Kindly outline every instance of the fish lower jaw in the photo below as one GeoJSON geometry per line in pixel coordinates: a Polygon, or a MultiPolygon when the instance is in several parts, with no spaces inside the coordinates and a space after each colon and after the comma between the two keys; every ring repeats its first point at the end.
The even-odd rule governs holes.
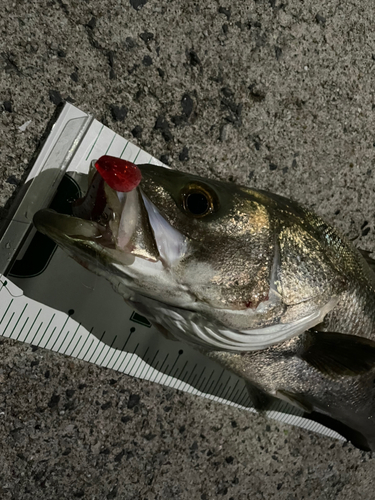
{"type": "MultiPolygon", "coordinates": [[[[264,327],[240,331],[226,327],[215,319],[213,315],[204,314],[200,311],[195,311],[180,307],[170,306],[155,299],[133,292],[124,298],[129,302],[141,313],[170,333],[174,338],[201,350],[210,351],[244,352],[262,350],[299,335],[310,328],[321,322],[326,312],[324,308],[314,311],[309,315],[291,323],[279,323],[264,327]]],[[[327,308],[331,307],[333,303],[328,303],[327,308]]]]}

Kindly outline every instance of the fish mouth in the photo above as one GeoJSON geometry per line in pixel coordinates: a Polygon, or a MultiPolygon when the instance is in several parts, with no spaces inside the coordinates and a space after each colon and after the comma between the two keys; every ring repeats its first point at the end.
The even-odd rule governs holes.
{"type": "MultiPolygon", "coordinates": [[[[61,214],[50,209],[42,209],[34,215],[33,222],[37,230],[49,237],[82,264],[91,257],[97,261],[98,257],[102,257],[104,267],[111,263],[126,265],[132,265],[136,257],[151,262],[161,262],[164,267],[171,267],[184,253],[186,249],[186,242],[184,237],[170,225],[156,207],[148,198],[142,189],[141,185],[126,193],[114,191],[104,180],[95,169],[95,159],[91,164],[88,176],[88,188],[84,196],[72,202],[72,215],[61,214]]],[[[147,176],[147,165],[139,165],[142,175],[147,176]]]]}

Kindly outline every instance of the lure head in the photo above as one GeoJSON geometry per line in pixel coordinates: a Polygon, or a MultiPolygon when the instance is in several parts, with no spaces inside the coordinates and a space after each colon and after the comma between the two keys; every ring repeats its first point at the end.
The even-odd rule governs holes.
{"type": "MultiPolygon", "coordinates": [[[[99,169],[92,175],[86,197],[75,202],[73,218],[44,210],[37,213],[34,220],[37,228],[52,238],[74,258],[89,269],[108,278],[126,299],[145,304],[150,311],[162,303],[164,311],[173,311],[183,316],[190,326],[181,329],[196,330],[193,336],[188,331],[186,340],[200,345],[199,330],[206,330],[204,346],[233,350],[259,349],[299,333],[319,323],[337,302],[339,296],[347,286],[346,271],[334,262],[338,246],[346,245],[319,219],[292,202],[271,194],[224,182],[207,179],[153,165],[138,165],[132,172],[141,171],[141,181],[126,193],[99,169]],[[327,239],[328,229],[331,240],[327,239]]],[[[126,185],[131,184],[125,175],[126,185]]]]}

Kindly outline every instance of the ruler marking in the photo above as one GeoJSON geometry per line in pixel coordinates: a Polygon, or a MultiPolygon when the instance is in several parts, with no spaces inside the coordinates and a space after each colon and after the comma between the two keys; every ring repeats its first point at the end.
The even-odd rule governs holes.
{"type": "Polygon", "coordinates": [[[132,162],[133,163],[135,163],[141,151],[141,150],[139,147],[138,152],[135,158],[132,162]]]}
{"type": "MultiPolygon", "coordinates": [[[[164,373],[162,372],[162,368],[167,359],[169,355],[170,354],[167,354],[161,366],[160,367],[159,371],[161,374],[161,376],[159,380],[161,380],[162,376],[163,378],[164,373]]],[[[156,383],[156,378],[155,381],[156,383]]],[[[159,381],[158,382],[159,384],[159,381]]]]}
{"type": "Polygon", "coordinates": [[[215,383],[215,379],[214,381],[213,379],[206,393],[207,394],[213,396],[214,396],[211,391],[211,389],[214,383],[215,383]]]}
{"type": "Polygon", "coordinates": [[[3,315],[3,316],[0,321],[0,325],[1,324],[10,307],[13,302],[14,299],[12,298],[4,314],[3,315]]]}
{"type": "Polygon", "coordinates": [[[91,355],[89,360],[87,361],[90,362],[91,362],[91,359],[95,353],[97,349],[101,343],[103,336],[104,338],[105,330],[99,340],[97,338],[98,342],[98,343],[95,349],[91,355]]]}
{"type": "MultiPolygon", "coordinates": [[[[112,340],[112,344],[109,347],[111,350],[113,345],[114,344],[116,339],[117,339],[117,335],[114,336],[116,337],[112,340]]],[[[105,358],[108,356],[109,350],[108,351],[106,355],[105,355],[101,364],[103,365],[101,366],[103,366],[105,358]]],[[[110,360],[109,360],[110,362],[113,357],[113,354],[117,351],[115,349],[112,355],[110,360]]],[[[108,367],[108,364],[107,365],[108,367]]]]}
{"type": "Polygon", "coordinates": [[[86,359],[84,358],[86,357],[88,353],[91,348],[91,347],[95,340],[95,339],[96,338],[92,339],[91,343],[86,352],[85,357],[84,355],[82,359],[86,359]]]}
{"type": "Polygon", "coordinates": [[[205,386],[204,385],[204,389],[202,389],[202,392],[207,393],[206,390],[209,383],[215,371],[215,369],[213,369],[208,379],[207,378],[207,382],[205,386]]]}
{"type": "Polygon", "coordinates": [[[195,370],[197,366],[197,363],[196,363],[193,368],[193,369],[190,374],[188,378],[187,383],[190,384],[190,378],[192,377],[195,370]]]}
{"type": "Polygon", "coordinates": [[[20,315],[19,316],[17,321],[13,328],[12,333],[11,331],[10,338],[11,338],[14,331],[23,315],[25,310],[26,310],[28,304],[26,303],[20,315]]]}
{"type": "Polygon", "coordinates": [[[229,397],[232,401],[233,399],[233,394],[239,382],[239,379],[237,379],[236,383],[233,388],[229,396],[229,393],[228,395],[228,399],[229,397]]]}
{"type": "MultiPolygon", "coordinates": [[[[121,349],[120,351],[117,358],[116,359],[115,364],[114,362],[113,367],[115,366],[119,359],[122,354],[124,354],[124,353],[121,349]]],[[[126,354],[125,355],[126,357],[126,354]]]]}
{"type": "MultiPolygon", "coordinates": [[[[87,335],[85,340],[78,353],[76,357],[78,358],[82,350],[89,338],[89,335],[87,335]]],[[[93,327],[90,331],[90,334],[91,332],[93,329],[93,327]]],[[[81,337],[82,339],[82,336],[81,337]]]]}
{"type": "Polygon", "coordinates": [[[3,336],[4,335],[9,325],[15,314],[15,313],[14,311],[11,315],[11,316],[3,332],[3,336]]]}
{"type": "Polygon", "coordinates": [[[239,391],[239,388],[238,388],[235,393],[233,399],[234,401],[235,399],[237,406],[238,404],[238,400],[237,395],[239,391]]]}
{"type": "Polygon", "coordinates": [[[144,364],[142,368],[141,373],[136,377],[141,378],[142,374],[142,373],[147,366],[148,366],[144,359],[149,349],[149,346],[148,346],[145,352],[141,358],[144,362],[144,364]]]}
{"type": "Polygon", "coordinates": [[[226,384],[226,391],[224,392],[223,397],[224,399],[228,399],[228,395],[231,388],[230,382],[231,378],[231,376],[229,376],[227,381],[226,384]]]}
{"type": "MultiPolygon", "coordinates": [[[[103,365],[105,360],[117,337],[117,335],[116,335],[113,340],[106,354],[101,363],[102,367],[103,365]]],[[[113,359],[112,358],[114,354],[115,353],[113,353],[111,358],[109,359],[113,359]]],[[[106,368],[108,365],[107,363],[106,368]]],[[[116,352],[115,350],[114,352],[116,352]]]]}
{"type": "MultiPolygon", "coordinates": [[[[62,342],[59,347],[59,348],[56,349],[57,352],[60,352],[60,350],[62,347],[62,346],[64,343],[67,337],[70,333],[70,331],[68,331],[65,336],[62,342]]],[[[60,338],[60,335],[59,336],[60,338]]]]}
{"type": "MultiPolygon", "coordinates": [[[[114,350],[111,357],[108,362],[106,366],[106,368],[108,367],[113,357],[117,351],[117,349],[114,349],[114,350]]],[[[114,343],[112,343],[111,348],[113,344],[114,343]]],[[[118,336],[114,337],[117,338],[117,337],[118,336]]],[[[103,362],[104,364],[104,359],[103,362]]]]}
{"type": "MultiPolygon", "coordinates": [[[[54,313],[50,320],[43,334],[41,339],[40,340],[38,345],[40,345],[40,344],[43,339],[43,338],[47,331],[55,316],[55,314],[54,313]]],[[[53,334],[53,333],[56,328],[56,326],[50,336],[50,337],[45,345],[45,347],[48,343],[50,339],[53,334]]],[[[35,339],[35,335],[34,337],[33,341],[35,339]]]]}
{"type": "MultiPolygon", "coordinates": [[[[55,326],[52,331],[50,336],[47,342],[43,347],[46,348],[46,346],[51,338],[53,337],[54,333],[55,332],[57,327],[55,326]]],[[[37,345],[40,346],[44,335],[43,335],[41,339],[39,341],[37,345]]]]}
{"type": "Polygon", "coordinates": [[[128,354],[130,354],[130,357],[128,362],[126,366],[128,365],[133,355],[134,354],[127,353],[126,354],[120,365],[118,369],[118,371],[120,371],[124,372],[124,369],[123,371],[122,366],[126,359],[128,354]]]}
{"type": "Polygon", "coordinates": [[[75,357],[73,353],[74,353],[74,351],[77,347],[78,346],[81,339],[82,339],[82,335],[80,335],[71,354],[69,354],[73,357],[75,357]]]}
{"type": "Polygon", "coordinates": [[[108,152],[117,134],[115,133],[113,136],[113,137],[105,153],[106,156],[108,152]]]}
{"type": "Polygon", "coordinates": [[[172,366],[171,367],[169,374],[170,375],[174,367],[178,361],[180,357],[180,354],[178,353],[177,357],[172,366]]]}
{"type": "Polygon", "coordinates": [[[108,347],[107,352],[104,358],[104,360],[110,350],[110,347],[108,345],[104,344],[104,345],[95,362],[95,364],[99,364],[97,365],[101,366],[103,365],[103,361],[102,361],[99,363],[97,363],[97,362],[103,351],[107,346],[107,349],[108,347]]]}
{"type": "MultiPolygon", "coordinates": [[[[28,332],[26,338],[25,336],[24,342],[26,342],[27,338],[29,335],[34,325],[40,314],[42,310],[43,309],[39,309],[39,311],[34,320],[28,332]]],[[[18,341],[18,336],[17,339],[18,341]]]]}
{"type": "Polygon", "coordinates": [[[131,368],[130,367],[128,371],[127,368],[130,362],[130,358],[129,361],[129,362],[126,366],[124,371],[127,370],[129,374],[132,371],[133,367],[137,361],[138,355],[134,353],[136,353],[139,346],[139,344],[137,344],[131,357],[131,361],[134,357],[134,362],[131,368]]]}
{"type": "MultiPolygon", "coordinates": [[[[137,358],[137,356],[134,356],[137,350],[139,346],[139,342],[136,346],[136,347],[123,371],[124,372],[125,372],[129,373],[130,371],[131,370],[127,371],[127,367],[128,367],[130,363],[133,358],[134,357],[135,357],[135,362],[137,358]]],[[[133,365],[134,367],[134,363],[135,363],[134,361],[133,365]]]]}
{"type": "MultiPolygon", "coordinates": [[[[60,337],[60,336],[65,328],[65,327],[67,323],[70,318],[68,315],[62,327],[53,344],[50,350],[54,350],[53,349],[56,343],[60,337]]],[[[48,342],[47,343],[45,346],[47,346],[48,342]]],[[[62,343],[60,346],[61,347],[62,343]]]]}
{"type": "Polygon", "coordinates": [[[185,370],[186,366],[188,363],[188,361],[186,361],[180,372],[182,376],[180,380],[178,381],[180,382],[178,387],[177,390],[179,390],[179,389],[182,384],[183,383],[184,383],[182,379],[184,378],[183,375],[183,371],[185,370]]]}
{"type": "Polygon", "coordinates": [[[213,393],[217,392],[217,394],[213,394],[215,398],[215,400],[217,400],[223,396],[220,396],[221,392],[222,384],[222,382],[216,392],[215,388],[213,389],[213,393]]]}
{"type": "Polygon", "coordinates": [[[87,161],[98,140],[100,135],[101,135],[102,131],[104,127],[104,126],[103,124],[99,132],[99,133],[96,138],[86,158],[86,162],[87,161]]]}
{"type": "MultiPolygon", "coordinates": [[[[133,376],[137,378],[139,378],[137,374],[139,369],[142,365],[143,363],[144,365],[144,361],[141,356],[139,356],[139,360],[140,360],[139,364],[136,370],[134,375],[133,376]]],[[[143,366],[142,369],[143,371],[143,366]]]]}
{"type": "Polygon", "coordinates": [[[128,342],[131,336],[134,332],[135,331],[131,331],[128,336],[127,339],[124,344],[122,348],[120,349],[123,351],[125,349],[126,345],[128,342]]]}
{"type": "Polygon", "coordinates": [[[159,352],[159,351],[158,349],[156,353],[155,353],[154,357],[148,367],[147,371],[145,375],[145,379],[146,377],[147,376],[150,369],[152,370],[156,369],[152,366],[155,360],[155,359],[159,352]]]}
{"type": "Polygon", "coordinates": [[[27,317],[16,339],[17,341],[18,339],[21,334],[27,323],[30,318],[28,317],[27,317]]]}
{"type": "Polygon", "coordinates": [[[124,153],[129,143],[129,142],[128,140],[122,151],[120,155],[120,158],[122,158],[122,156],[124,153]]]}
{"type": "Polygon", "coordinates": [[[35,340],[36,336],[38,333],[43,324],[43,323],[42,321],[38,328],[31,342],[30,341],[30,345],[33,345],[33,341],[35,340]]]}
{"type": "Polygon", "coordinates": [[[218,379],[217,380],[215,385],[213,389],[211,390],[215,391],[220,380],[225,371],[225,369],[223,369],[218,379]]]}
{"type": "Polygon", "coordinates": [[[246,391],[244,394],[244,392],[246,389],[245,385],[239,395],[239,404],[243,406],[244,406],[243,401],[246,395],[246,391]]]}
{"type": "MultiPolygon", "coordinates": [[[[204,371],[205,373],[206,367],[204,367],[201,373],[196,381],[197,386],[199,383],[200,385],[200,380],[203,375],[204,371]]],[[[199,390],[201,390],[200,388],[199,390]]]]}
{"type": "MultiPolygon", "coordinates": [[[[77,328],[73,335],[73,336],[70,341],[68,345],[63,353],[65,356],[65,352],[66,353],[74,338],[81,324],[78,324],[77,328]]],[[[60,347],[61,349],[61,346],[60,347]]]]}
{"type": "MultiPolygon", "coordinates": [[[[107,347],[108,347],[109,350],[110,348],[107,344],[103,343],[103,346],[94,363],[95,364],[97,364],[97,362],[102,353],[106,346],[107,347]]],[[[105,334],[103,334],[102,339],[104,335],[105,334]]]]}

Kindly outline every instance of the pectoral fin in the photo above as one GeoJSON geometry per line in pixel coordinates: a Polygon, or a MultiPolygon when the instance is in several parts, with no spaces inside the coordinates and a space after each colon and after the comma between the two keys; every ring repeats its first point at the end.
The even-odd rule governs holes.
{"type": "Polygon", "coordinates": [[[267,410],[271,405],[274,399],[262,390],[255,385],[248,381],[246,381],[246,387],[251,401],[255,409],[261,412],[267,410]]]}
{"type": "Polygon", "coordinates": [[[338,378],[342,376],[355,376],[363,374],[375,368],[375,342],[361,337],[337,333],[327,332],[307,332],[304,337],[302,350],[299,353],[299,357],[318,370],[322,373],[333,378],[338,378]]]}

